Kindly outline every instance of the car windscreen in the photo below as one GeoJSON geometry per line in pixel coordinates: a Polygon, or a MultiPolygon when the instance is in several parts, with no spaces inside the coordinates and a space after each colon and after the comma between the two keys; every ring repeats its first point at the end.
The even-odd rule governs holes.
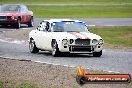
{"type": "Polygon", "coordinates": [[[0,12],[14,12],[19,11],[19,5],[1,5],[0,12]]]}
{"type": "Polygon", "coordinates": [[[88,32],[87,26],[82,22],[54,22],[53,25],[53,32],[88,32]]]}

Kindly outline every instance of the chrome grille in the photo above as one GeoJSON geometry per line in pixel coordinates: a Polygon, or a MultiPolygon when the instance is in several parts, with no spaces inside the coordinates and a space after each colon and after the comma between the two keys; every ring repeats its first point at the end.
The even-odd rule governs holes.
{"type": "Polygon", "coordinates": [[[71,51],[83,51],[81,52],[86,51],[90,52],[94,50],[93,49],[92,46],[72,46],[71,51]]]}
{"type": "Polygon", "coordinates": [[[6,16],[0,16],[0,20],[5,20],[6,18],[6,16]]]}
{"type": "Polygon", "coordinates": [[[75,42],[76,45],[90,45],[90,39],[76,39],[75,42]]]}

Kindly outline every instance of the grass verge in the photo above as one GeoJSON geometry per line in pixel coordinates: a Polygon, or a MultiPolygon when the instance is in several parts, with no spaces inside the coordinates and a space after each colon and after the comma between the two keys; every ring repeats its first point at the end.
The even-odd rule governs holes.
{"type": "Polygon", "coordinates": [[[0,88],[3,88],[3,83],[4,82],[0,81],[0,88]]]}
{"type": "Polygon", "coordinates": [[[90,31],[101,36],[104,40],[105,42],[105,47],[110,48],[122,48],[127,47],[128,48],[132,48],[132,27],[99,27],[101,28],[94,27],[90,27],[90,31]]]}
{"type": "Polygon", "coordinates": [[[132,12],[131,14],[132,9],[132,5],[115,6],[111,5],[96,5],[80,6],[35,6],[33,5],[28,7],[34,12],[34,16],[40,18],[131,18],[132,16],[132,12]]]}
{"type": "Polygon", "coordinates": [[[96,3],[132,3],[132,1],[130,0],[1,0],[1,3],[19,3],[32,4],[36,3],[37,4],[51,4],[49,3],[53,4],[55,3],[62,4],[83,4],[96,3]]]}
{"type": "Polygon", "coordinates": [[[34,16],[40,18],[40,17],[47,18],[131,18],[132,16],[132,1],[130,0],[43,0],[24,0],[3,0],[0,2],[4,4],[11,3],[23,3],[28,4],[29,8],[34,12],[34,16]],[[80,4],[80,6],[64,6],[66,5],[58,6],[51,5],[54,4],[80,4]],[[42,4],[51,4],[50,6],[46,6],[42,4]],[[82,5],[85,4],[87,5],[82,5]]]}
{"type": "Polygon", "coordinates": [[[24,82],[18,85],[16,83],[9,81],[4,81],[6,82],[0,81],[0,88],[39,88],[37,86],[31,83],[24,83],[24,82]]]}

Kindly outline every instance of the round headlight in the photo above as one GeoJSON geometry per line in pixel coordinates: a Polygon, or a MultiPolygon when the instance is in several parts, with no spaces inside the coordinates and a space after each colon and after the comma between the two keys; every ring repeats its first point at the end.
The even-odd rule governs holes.
{"type": "Polygon", "coordinates": [[[100,46],[101,45],[103,44],[103,40],[101,38],[99,41],[100,46]]]}
{"type": "Polygon", "coordinates": [[[92,42],[93,44],[97,44],[98,42],[98,40],[97,39],[93,39],[92,42]]]}
{"type": "Polygon", "coordinates": [[[67,45],[68,44],[68,40],[67,39],[63,39],[62,41],[63,45],[67,45]]]}

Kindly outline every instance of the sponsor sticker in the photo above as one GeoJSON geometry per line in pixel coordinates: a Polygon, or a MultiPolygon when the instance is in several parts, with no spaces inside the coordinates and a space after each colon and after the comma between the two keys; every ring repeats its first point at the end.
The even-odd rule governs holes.
{"type": "Polygon", "coordinates": [[[129,74],[90,74],[86,73],[86,71],[83,67],[79,66],[77,69],[77,73],[76,80],[78,84],[82,85],[86,83],[130,83],[131,81],[131,75],[129,74]]]}

